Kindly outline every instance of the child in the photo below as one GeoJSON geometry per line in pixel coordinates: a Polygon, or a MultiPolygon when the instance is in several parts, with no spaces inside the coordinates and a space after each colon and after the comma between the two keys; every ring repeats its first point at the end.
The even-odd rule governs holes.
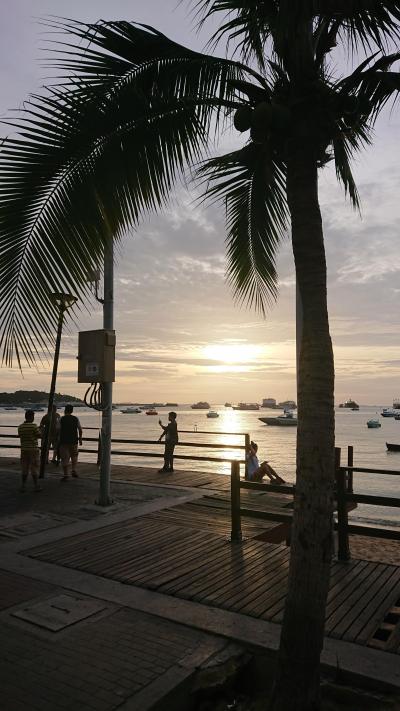
{"type": "Polygon", "coordinates": [[[268,476],[271,482],[275,484],[281,484],[285,483],[284,479],[278,475],[272,467],[265,461],[260,464],[257,454],[258,450],[258,446],[255,442],[251,441],[249,449],[246,456],[247,468],[247,479],[251,481],[256,481],[261,482],[264,476],[268,476]]]}
{"type": "Polygon", "coordinates": [[[160,419],[158,424],[162,427],[163,431],[159,439],[160,443],[165,435],[164,465],[164,467],[158,471],[161,472],[173,472],[173,454],[175,445],[178,443],[178,433],[176,419],[178,415],[174,412],[169,412],[168,416],[169,424],[164,427],[160,419]]]}
{"type": "Polygon", "coordinates": [[[34,422],[34,412],[31,410],[26,410],[25,415],[25,422],[18,426],[18,434],[20,438],[21,454],[21,469],[22,479],[20,491],[23,494],[26,490],[26,482],[30,472],[34,483],[34,491],[38,492],[42,491],[42,487],[38,483],[39,457],[39,453],[38,440],[42,435],[40,428],[34,422]]]}

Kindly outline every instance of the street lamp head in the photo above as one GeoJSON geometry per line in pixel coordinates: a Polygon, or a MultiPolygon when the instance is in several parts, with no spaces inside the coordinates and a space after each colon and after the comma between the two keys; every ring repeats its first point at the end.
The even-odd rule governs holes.
{"type": "Polygon", "coordinates": [[[55,304],[64,311],[74,305],[78,301],[77,297],[71,294],[67,293],[53,293],[49,296],[54,304],[55,304]]]}

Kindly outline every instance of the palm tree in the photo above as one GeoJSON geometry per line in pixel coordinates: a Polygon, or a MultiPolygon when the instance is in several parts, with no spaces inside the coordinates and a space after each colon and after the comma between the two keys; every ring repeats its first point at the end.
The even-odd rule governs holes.
{"type": "Polygon", "coordinates": [[[52,336],[55,316],[47,297],[50,291],[62,291],[71,281],[84,294],[86,269],[99,261],[110,234],[117,239],[146,212],[163,206],[177,177],[195,166],[204,187],[204,200],[223,201],[227,217],[227,275],[236,296],[263,310],[268,300],[276,296],[275,256],[289,219],[303,322],[298,383],[297,477],[288,590],[272,708],[276,711],[317,709],[319,704],[319,659],[323,642],[325,609],[330,570],[334,492],[334,366],[328,319],[325,252],[318,194],[318,170],[334,160],[337,177],[356,208],[359,200],[350,165],[352,157],[371,141],[371,130],[382,108],[400,89],[399,74],[390,69],[400,56],[389,52],[390,41],[399,37],[400,1],[390,0],[198,0],[201,22],[220,12],[227,13],[211,42],[226,41],[239,60],[198,53],[175,43],[154,29],[121,21],[88,25],[71,21],[48,23],[68,35],[52,62],[59,70],[59,79],[41,95],[32,97],[23,114],[8,121],[17,134],[4,140],[0,156],[1,195],[0,316],[2,356],[7,364],[23,356],[32,363],[52,336]],[[206,154],[212,138],[230,119],[244,138],[238,150],[212,159],[206,154]],[[348,76],[336,76],[329,61],[337,45],[350,54],[359,49],[366,57],[348,76]],[[28,291],[32,275],[40,295],[28,291]]]}

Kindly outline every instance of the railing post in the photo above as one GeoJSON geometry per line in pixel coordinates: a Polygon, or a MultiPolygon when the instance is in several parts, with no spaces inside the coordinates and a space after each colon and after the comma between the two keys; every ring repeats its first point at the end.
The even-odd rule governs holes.
{"type": "Polygon", "coordinates": [[[247,454],[250,448],[250,434],[246,432],[245,437],[245,478],[247,481],[248,477],[248,471],[247,458],[247,454]]]}
{"type": "MultiPolygon", "coordinates": [[[[348,470],[347,475],[347,489],[349,493],[353,493],[353,472],[348,470]]],[[[348,447],[347,458],[347,464],[349,467],[353,467],[353,446],[349,445],[348,447]]]]}
{"type": "Polygon", "coordinates": [[[335,470],[336,486],[337,504],[338,526],[338,560],[343,561],[347,561],[351,557],[349,544],[348,523],[348,515],[346,499],[346,469],[341,468],[340,461],[341,452],[340,448],[335,448],[335,470]]]}
{"type": "Polygon", "coordinates": [[[233,460],[231,463],[231,542],[241,542],[242,539],[240,508],[240,465],[238,461],[233,460]]]}

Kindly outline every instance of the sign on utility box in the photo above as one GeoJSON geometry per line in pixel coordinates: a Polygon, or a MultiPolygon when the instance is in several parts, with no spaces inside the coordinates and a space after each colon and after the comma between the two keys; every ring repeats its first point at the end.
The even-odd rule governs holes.
{"type": "Polygon", "coordinates": [[[115,351],[116,339],[114,330],[99,329],[79,333],[78,348],[78,382],[83,383],[94,383],[115,382],[115,351]]]}

